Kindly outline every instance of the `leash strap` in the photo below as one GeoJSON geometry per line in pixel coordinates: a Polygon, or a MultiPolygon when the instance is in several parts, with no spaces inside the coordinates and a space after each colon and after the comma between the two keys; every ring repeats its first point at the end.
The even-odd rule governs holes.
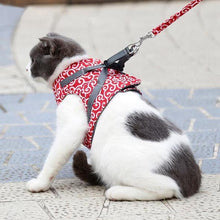
{"type": "Polygon", "coordinates": [[[197,5],[204,0],[193,0],[189,3],[183,8],[178,12],[173,15],[168,19],[163,22],[163,23],[159,25],[155,28],[150,31],[145,35],[141,37],[140,37],[139,41],[133,44],[131,44],[128,46],[130,51],[130,53],[136,54],[138,51],[144,40],[155,37],[157,35],[168,27],[173,23],[179,18],[185,14],[197,5]]]}
{"type": "Polygon", "coordinates": [[[194,0],[189,3],[177,13],[172,16],[164,22],[152,30],[152,32],[155,36],[165,29],[173,23],[179,18],[182,16],[198,4],[203,0],[194,0]]]}
{"type": "Polygon", "coordinates": [[[119,52],[108,59],[103,62],[105,63],[96,66],[88,67],[78,71],[72,75],[61,81],[61,85],[62,89],[64,87],[77,78],[83,75],[88,72],[99,68],[103,68],[98,79],[98,82],[92,93],[89,98],[88,103],[88,107],[87,112],[88,120],[90,120],[91,114],[92,106],[102,87],[103,86],[108,75],[108,68],[110,69],[114,69],[119,71],[123,71],[125,62],[129,60],[131,57],[137,53],[144,40],[155,37],[158,34],[164,30],[182,16],[202,1],[203,0],[193,0],[189,3],[177,13],[173,15],[168,19],[164,22],[145,35],[141,37],[140,38],[138,42],[129,45],[125,48],[119,52]]]}

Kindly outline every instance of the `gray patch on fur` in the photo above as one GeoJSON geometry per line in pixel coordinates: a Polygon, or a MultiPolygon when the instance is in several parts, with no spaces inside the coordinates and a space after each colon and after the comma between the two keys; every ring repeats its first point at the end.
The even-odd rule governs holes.
{"type": "Polygon", "coordinates": [[[150,114],[142,112],[136,112],[131,114],[127,117],[126,125],[128,129],[133,135],[142,139],[145,140],[153,141],[158,142],[164,140],[168,138],[170,134],[170,131],[174,131],[180,134],[181,130],[179,129],[166,119],[163,120],[156,115],[154,114],[150,114]]]}
{"type": "Polygon", "coordinates": [[[172,152],[171,151],[170,160],[161,165],[155,172],[163,175],[168,176],[175,180],[179,187],[181,192],[184,197],[188,197],[198,192],[201,182],[201,173],[199,168],[195,161],[195,160],[191,151],[189,147],[183,144],[178,149],[172,152]]]}

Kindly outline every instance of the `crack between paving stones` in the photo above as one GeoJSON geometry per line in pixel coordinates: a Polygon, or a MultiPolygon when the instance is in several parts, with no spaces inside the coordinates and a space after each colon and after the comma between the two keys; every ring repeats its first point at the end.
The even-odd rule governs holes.
{"type": "Polygon", "coordinates": [[[14,153],[15,152],[11,151],[6,154],[8,154],[4,162],[2,163],[6,166],[7,166],[9,161],[10,161],[11,158],[14,153]]]}
{"type": "Polygon", "coordinates": [[[38,150],[42,149],[42,146],[41,148],[39,144],[38,146],[38,143],[34,141],[33,137],[24,137],[24,139],[25,139],[29,142],[36,147],[37,151],[38,150]]]}
{"type": "Polygon", "coordinates": [[[102,208],[97,218],[101,218],[101,216],[107,214],[108,212],[109,207],[110,203],[110,201],[109,200],[105,198],[104,202],[103,203],[102,208]],[[105,210],[106,210],[104,214],[103,211],[105,210]],[[105,204],[108,203],[107,205],[105,204]]]}
{"type": "Polygon", "coordinates": [[[194,119],[193,117],[190,121],[190,122],[189,126],[187,130],[188,132],[192,132],[194,127],[194,125],[196,121],[195,117],[194,119]]]}
{"type": "Polygon", "coordinates": [[[176,214],[177,212],[176,211],[172,206],[167,200],[164,200],[160,202],[163,204],[167,209],[168,207],[168,209],[171,213],[169,214],[176,214]]]}
{"type": "Polygon", "coordinates": [[[41,112],[45,112],[50,103],[50,101],[46,101],[46,103],[45,103],[40,111],[41,112]]]}
{"type": "Polygon", "coordinates": [[[204,109],[200,107],[198,107],[198,110],[203,114],[210,119],[213,119],[213,117],[204,109]]]}
{"type": "Polygon", "coordinates": [[[7,109],[1,104],[0,105],[0,111],[1,109],[3,113],[7,113],[7,109]]]}
{"type": "Polygon", "coordinates": [[[55,131],[51,128],[49,124],[45,123],[43,123],[44,127],[48,129],[53,135],[55,135],[55,131]]]}
{"type": "Polygon", "coordinates": [[[194,90],[195,92],[194,88],[191,88],[189,92],[189,94],[187,98],[188,99],[192,99],[194,94],[194,90]]]}
{"type": "Polygon", "coordinates": [[[177,102],[173,99],[171,98],[167,98],[168,101],[175,106],[181,109],[183,109],[183,106],[182,106],[177,102]]]}
{"type": "Polygon", "coordinates": [[[51,186],[50,189],[50,191],[54,194],[56,198],[61,198],[61,197],[53,186],[51,186]]]}
{"type": "Polygon", "coordinates": [[[25,98],[26,98],[27,94],[24,94],[18,101],[18,103],[23,103],[25,98]]]}
{"type": "Polygon", "coordinates": [[[23,113],[19,112],[18,115],[26,124],[29,124],[30,123],[23,113]]]}
{"type": "Polygon", "coordinates": [[[37,202],[38,204],[41,208],[48,216],[50,219],[55,219],[55,218],[44,203],[44,202],[45,201],[41,200],[37,202]]]}
{"type": "Polygon", "coordinates": [[[2,131],[0,133],[0,139],[4,136],[7,131],[9,127],[7,124],[5,127],[3,127],[2,131]]]}

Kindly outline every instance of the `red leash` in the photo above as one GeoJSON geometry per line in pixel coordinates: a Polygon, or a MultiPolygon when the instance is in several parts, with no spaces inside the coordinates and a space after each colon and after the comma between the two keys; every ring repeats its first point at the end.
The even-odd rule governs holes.
{"type": "Polygon", "coordinates": [[[155,28],[153,29],[144,36],[140,37],[140,39],[137,43],[129,45],[129,49],[131,50],[131,53],[136,54],[144,40],[155,37],[158,34],[164,30],[168,27],[178,19],[202,1],[204,0],[193,0],[189,3],[177,13],[173,15],[168,19],[164,22],[155,28]]]}
{"type": "Polygon", "coordinates": [[[164,22],[152,30],[152,32],[154,35],[155,36],[165,29],[169,26],[179,18],[182,16],[198,4],[203,0],[194,0],[192,1],[188,4],[180,11],[172,16],[164,22]]]}

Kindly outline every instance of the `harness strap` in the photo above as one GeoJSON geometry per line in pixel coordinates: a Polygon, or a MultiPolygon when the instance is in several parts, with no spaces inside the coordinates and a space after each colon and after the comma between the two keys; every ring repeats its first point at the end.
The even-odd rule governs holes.
{"type": "Polygon", "coordinates": [[[90,71],[100,68],[102,68],[106,66],[103,64],[101,64],[99,65],[87,67],[78,71],[72,75],[71,75],[63,80],[61,81],[61,85],[62,89],[64,87],[74,80],[90,71]]]}
{"type": "Polygon", "coordinates": [[[105,66],[111,69],[114,69],[119,71],[123,71],[125,62],[129,60],[134,54],[133,55],[130,51],[130,49],[127,45],[127,47],[117,53],[108,59],[104,61],[105,66]]]}
{"type": "Polygon", "coordinates": [[[125,62],[129,60],[129,58],[133,56],[134,54],[129,52],[131,51],[130,50],[128,46],[122,50],[108,59],[104,61],[104,63],[99,65],[88,67],[85,68],[80,70],[61,81],[61,87],[63,88],[67,85],[74,80],[90,71],[100,68],[103,68],[99,76],[97,85],[96,85],[91,94],[88,101],[88,106],[87,111],[88,123],[90,120],[92,107],[95,100],[102,88],[108,75],[108,68],[110,69],[114,69],[118,71],[123,71],[125,62]]]}
{"type": "Polygon", "coordinates": [[[108,71],[106,67],[104,67],[101,72],[99,76],[97,84],[93,90],[89,98],[87,106],[87,114],[88,122],[90,121],[91,113],[93,104],[95,100],[102,88],[104,84],[106,79],[108,76],[108,71]]]}

